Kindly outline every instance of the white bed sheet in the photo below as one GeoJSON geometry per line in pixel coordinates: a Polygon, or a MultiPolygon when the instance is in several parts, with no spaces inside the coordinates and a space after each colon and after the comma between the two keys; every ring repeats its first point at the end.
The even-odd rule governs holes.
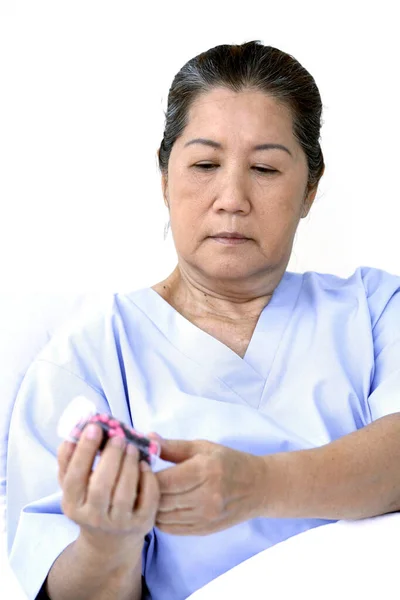
{"type": "Polygon", "coordinates": [[[399,561],[400,553],[400,512],[357,521],[342,521],[312,529],[278,544],[242,563],[194,593],[186,600],[234,600],[256,598],[260,599],[289,600],[369,600],[381,598],[387,600],[400,599],[399,561]]]}
{"type": "MultiPolygon", "coordinates": [[[[255,598],[272,600],[357,600],[370,600],[378,598],[389,600],[400,599],[400,580],[398,576],[400,549],[400,512],[358,521],[342,521],[313,529],[291,538],[253,557],[224,574],[190,596],[187,600],[239,600],[255,598]]],[[[7,592],[3,597],[15,600],[27,600],[6,560],[5,541],[3,536],[0,552],[0,589],[7,592]]]]}

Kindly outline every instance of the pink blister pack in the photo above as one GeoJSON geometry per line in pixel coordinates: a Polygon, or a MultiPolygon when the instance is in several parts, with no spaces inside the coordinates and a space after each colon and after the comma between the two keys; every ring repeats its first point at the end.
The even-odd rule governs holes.
{"type": "Polygon", "coordinates": [[[66,408],[59,421],[57,431],[59,436],[66,440],[77,443],[81,436],[83,431],[87,425],[93,423],[101,427],[103,435],[98,452],[102,452],[109,438],[116,436],[122,437],[128,443],[135,445],[139,451],[139,460],[143,460],[151,466],[156,457],[160,456],[160,444],[155,440],[148,438],[131,427],[109,414],[98,413],[95,404],[90,401],[84,396],[76,396],[66,408]]]}

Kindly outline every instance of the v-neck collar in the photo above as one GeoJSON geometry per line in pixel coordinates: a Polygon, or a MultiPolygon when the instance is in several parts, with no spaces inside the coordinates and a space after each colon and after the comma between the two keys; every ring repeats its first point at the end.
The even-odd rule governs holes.
{"type": "Polygon", "coordinates": [[[285,272],[280,282],[274,291],[271,300],[261,312],[243,359],[226,345],[190,321],[169,304],[163,297],[150,287],[138,290],[129,295],[130,299],[146,314],[173,345],[186,356],[207,370],[208,374],[221,380],[240,395],[251,395],[251,386],[255,386],[253,390],[257,397],[265,385],[286,327],[288,324],[299,295],[303,278],[301,274],[285,272]]]}

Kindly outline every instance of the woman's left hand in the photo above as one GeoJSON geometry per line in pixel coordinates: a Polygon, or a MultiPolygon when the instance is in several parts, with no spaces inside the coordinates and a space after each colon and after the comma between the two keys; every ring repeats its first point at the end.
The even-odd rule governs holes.
{"type": "Polygon", "coordinates": [[[261,516],[266,494],[266,458],[228,448],[212,442],[200,440],[191,441],[159,439],[161,446],[161,459],[178,464],[156,474],[161,494],[155,525],[163,532],[176,535],[205,535],[220,531],[239,523],[261,516]]]}

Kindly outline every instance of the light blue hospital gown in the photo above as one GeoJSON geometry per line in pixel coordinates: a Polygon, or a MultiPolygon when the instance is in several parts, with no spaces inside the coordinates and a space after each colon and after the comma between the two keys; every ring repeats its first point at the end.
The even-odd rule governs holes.
{"type": "MultiPolygon", "coordinates": [[[[364,426],[385,415],[400,411],[400,277],[373,268],[361,267],[348,279],[312,272],[301,274],[286,272],[261,315],[243,359],[219,341],[187,320],[150,287],[123,294],[110,294],[63,325],[31,365],[18,393],[9,436],[7,514],[9,561],[29,599],[34,600],[56,557],[78,536],[79,527],[63,515],[60,507],[61,491],[57,481],[57,449],[61,441],[56,432],[59,416],[73,397],[82,394],[96,403],[99,412],[109,412],[142,432],[157,431],[166,439],[205,439],[258,455],[318,447],[364,426]]],[[[331,522],[319,519],[277,519],[257,518],[205,537],[172,536],[153,529],[146,539],[143,555],[143,572],[153,600],[182,600],[217,576],[259,552],[298,533],[331,522]]],[[[159,460],[156,471],[171,465],[159,460]]]]}

